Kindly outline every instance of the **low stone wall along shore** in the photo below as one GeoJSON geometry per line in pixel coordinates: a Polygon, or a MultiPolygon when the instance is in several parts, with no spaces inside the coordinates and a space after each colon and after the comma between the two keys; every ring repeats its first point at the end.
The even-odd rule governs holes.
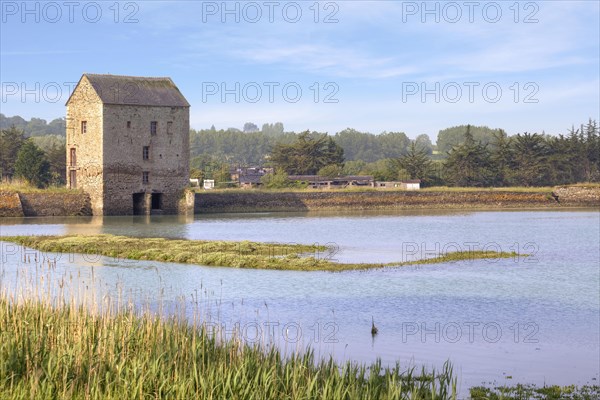
{"type": "Polygon", "coordinates": [[[600,207],[600,187],[566,187],[556,189],[553,194],[558,195],[558,202],[552,195],[553,191],[543,192],[533,192],[494,190],[468,191],[411,191],[323,192],[208,192],[196,193],[195,206],[195,213],[244,212],[308,211],[321,210],[384,210],[407,209],[460,209],[495,208],[502,209],[525,208],[595,207],[600,207]]]}
{"type": "Polygon", "coordinates": [[[0,192],[0,217],[46,216],[88,216],[92,215],[89,195],[77,192],[73,193],[54,193],[38,192],[26,193],[0,192]]]}
{"type": "MultiPolygon", "coordinates": [[[[185,198],[186,206],[191,210],[192,205],[196,214],[207,213],[238,212],[259,212],[335,210],[455,209],[498,209],[543,208],[553,209],[575,207],[592,207],[600,209],[600,187],[566,186],[555,188],[546,192],[534,191],[518,191],[486,189],[474,191],[470,190],[414,191],[355,191],[275,192],[260,191],[202,192],[185,198]]],[[[92,214],[89,195],[80,192],[66,193],[35,192],[29,193],[0,192],[0,217],[47,216],[88,216],[92,214]]]]}

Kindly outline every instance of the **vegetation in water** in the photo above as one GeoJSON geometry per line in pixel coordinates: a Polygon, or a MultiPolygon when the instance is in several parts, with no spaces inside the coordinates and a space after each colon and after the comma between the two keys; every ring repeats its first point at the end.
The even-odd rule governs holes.
{"type": "Polygon", "coordinates": [[[569,386],[559,386],[555,385],[540,387],[533,385],[528,385],[518,384],[514,386],[500,386],[492,388],[484,387],[483,386],[470,388],[470,395],[472,400],[570,400],[595,400],[600,398],[600,386],[596,385],[586,385],[579,387],[573,385],[569,386]]]}
{"type": "Polygon", "coordinates": [[[339,364],[330,359],[317,360],[311,350],[286,356],[273,347],[267,349],[246,344],[237,339],[221,340],[202,326],[172,318],[163,318],[145,313],[122,311],[112,315],[105,313],[95,314],[81,307],[67,306],[54,307],[44,302],[25,301],[17,304],[3,295],[0,299],[0,398],[7,399],[248,399],[456,399],[456,382],[449,363],[440,371],[393,368],[384,368],[380,361],[367,366],[350,362],[339,364]]]}
{"type": "Polygon", "coordinates": [[[338,263],[331,260],[337,250],[320,245],[280,244],[249,242],[210,241],[156,238],[140,238],[110,235],[68,235],[64,236],[22,236],[2,237],[2,240],[17,243],[43,252],[96,254],[121,259],[144,260],[195,264],[209,266],[263,269],[316,271],[314,270],[336,271],[438,263],[480,259],[516,258],[522,255],[512,252],[480,251],[460,251],[441,254],[436,257],[410,261],[386,263],[338,263]]]}

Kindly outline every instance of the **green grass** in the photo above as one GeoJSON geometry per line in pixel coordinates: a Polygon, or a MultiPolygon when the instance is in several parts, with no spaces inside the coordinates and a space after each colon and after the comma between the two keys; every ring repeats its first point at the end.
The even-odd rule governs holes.
{"type": "Polygon", "coordinates": [[[594,188],[600,188],[600,183],[593,183],[587,182],[589,183],[579,183],[573,184],[559,185],[559,187],[575,187],[594,188]]]}
{"type": "MultiPolygon", "coordinates": [[[[421,188],[420,192],[475,192],[479,191],[512,192],[543,193],[550,193],[558,187],[575,187],[600,188],[600,183],[578,183],[574,184],[559,185],[554,187],[550,186],[542,187],[524,187],[520,186],[506,187],[458,187],[438,186],[421,188]]],[[[230,193],[234,192],[245,193],[252,192],[295,193],[316,192],[320,191],[329,192],[362,192],[385,191],[393,191],[406,192],[407,190],[396,188],[383,188],[361,187],[349,187],[347,188],[318,189],[306,188],[288,188],[276,189],[256,188],[248,189],[234,188],[205,190],[201,188],[194,188],[194,191],[200,193],[230,193]]]]}
{"type": "Polygon", "coordinates": [[[449,363],[440,372],[382,367],[381,362],[365,365],[350,362],[340,365],[331,360],[316,360],[311,350],[285,356],[273,347],[268,349],[245,344],[235,338],[221,340],[202,326],[172,318],[162,318],[145,313],[139,314],[128,311],[112,314],[97,314],[72,306],[53,307],[47,304],[24,301],[18,304],[0,295],[0,399],[277,399],[456,399],[456,382],[449,363]]]}
{"type": "Polygon", "coordinates": [[[478,192],[482,191],[497,192],[515,192],[538,193],[550,193],[555,189],[552,187],[456,187],[438,186],[436,187],[430,187],[421,189],[421,191],[430,192],[478,192]]]}
{"type": "MultiPolygon", "coordinates": [[[[305,188],[289,188],[275,189],[257,188],[247,189],[237,188],[217,189],[205,190],[201,188],[192,188],[196,193],[250,193],[254,192],[269,193],[296,193],[317,192],[321,191],[326,192],[363,192],[384,191],[388,192],[392,191],[403,192],[407,192],[407,190],[396,188],[383,188],[361,187],[350,187],[346,188],[319,189],[305,188]]],[[[553,191],[555,187],[458,187],[437,186],[433,187],[420,188],[420,192],[465,192],[488,191],[513,192],[544,193],[549,193],[553,191]]],[[[564,185],[567,186],[598,187],[600,184],[582,184],[564,185]]]]}
{"type": "Polygon", "coordinates": [[[88,236],[68,235],[66,236],[23,236],[1,237],[3,241],[13,242],[28,247],[45,252],[95,254],[121,259],[144,260],[195,264],[209,266],[262,269],[314,271],[336,271],[365,269],[422,264],[429,264],[480,259],[515,258],[523,256],[513,252],[477,251],[461,251],[442,254],[437,257],[411,261],[387,263],[338,263],[327,259],[328,250],[325,246],[292,244],[277,244],[250,242],[205,241],[157,238],[140,238],[110,235],[92,235],[88,236]]]}
{"type": "Polygon", "coordinates": [[[585,385],[581,387],[571,386],[559,386],[555,385],[540,387],[533,385],[526,385],[518,384],[515,386],[499,386],[494,388],[480,387],[476,387],[470,388],[470,393],[472,400],[561,400],[565,399],[576,400],[596,400],[600,398],[600,386],[596,385],[585,385]]]}
{"type": "Polygon", "coordinates": [[[341,188],[330,188],[332,189],[322,188],[317,189],[309,188],[272,188],[270,189],[262,187],[254,188],[219,188],[207,190],[200,188],[194,188],[194,191],[198,193],[251,193],[255,192],[264,193],[303,193],[318,192],[322,191],[327,192],[365,192],[378,191],[378,189],[370,187],[355,187],[341,188]]]}
{"type": "Polygon", "coordinates": [[[14,180],[10,183],[4,182],[0,183],[0,192],[18,193],[22,193],[26,194],[31,193],[79,193],[82,191],[75,189],[70,189],[65,186],[53,186],[46,188],[39,188],[35,187],[24,181],[14,180]]]}

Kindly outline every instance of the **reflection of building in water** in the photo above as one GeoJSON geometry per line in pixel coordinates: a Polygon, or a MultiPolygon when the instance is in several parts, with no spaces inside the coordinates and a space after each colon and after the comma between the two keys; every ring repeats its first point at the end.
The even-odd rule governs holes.
{"type": "Polygon", "coordinates": [[[91,235],[98,234],[108,234],[130,236],[181,238],[189,238],[189,225],[194,222],[194,214],[180,214],[175,215],[152,216],[148,215],[138,216],[100,216],[86,219],[80,223],[75,223],[65,224],[61,233],[66,235],[81,234],[91,235]]]}
{"type": "Polygon", "coordinates": [[[183,189],[189,186],[189,104],[170,78],[154,78],[108,75],[84,74],[67,102],[67,185],[72,188],[80,188],[90,195],[93,215],[118,215],[176,213],[183,189]]]}

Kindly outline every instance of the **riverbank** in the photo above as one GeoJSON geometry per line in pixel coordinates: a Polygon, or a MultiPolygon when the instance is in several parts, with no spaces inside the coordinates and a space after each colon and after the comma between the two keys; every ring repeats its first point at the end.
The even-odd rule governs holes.
{"type": "Polygon", "coordinates": [[[541,189],[537,188],[520,188],[514,191],[510,188],[494,189],[451,188],[438,189],[434,188],[418,191],[383,190],[315,191],[224,191],[214,192],[206,191],[196,194],[195,213],[260,212],[280,212],[331,210],[392,210],[415,209],[508,209],[533,208],[600,207],[600,185],[571,186],[541,189]]]}
{"type": "MultiPolygon", "coordinates": [[[[87,236],[72,235],[68,236],[23,236],[1,237],[2,241],[11,242],[43,252],[62,253],[75,253],[101,255],[121,259],[184,263],[211,266],[258,269],[310,271],[333,271],[358,270],[424,264],[432,264],[467,260],[484,259],[513,258],[524,256],[513,252],[479,251],[462,251],[440,254],[433,258],[387,263],[338,263],[330,260],[335,250],[324,246],[312,245],[270,243],[185,240],[157,238],[143,238],[109,235],[93,235],[87,236]]],[[[42,255],[33,255],[23,252],[24,262],[32,262],[31,257],[37,262],[41,262],[42,255]]]]}
{"type": "MultiPolygon", "coordinates": [[[[541,208],[600,207],[600,185],[595,184],[547,188],[492,188],[486,189],[464,188],[432,188],[416,191],[357,189],[322,191],[304,190],[226,190],[202,191],[194,194],[194,213],[270,212],[325,211],[361,210],[449,209],[512,209],[541,208]]],[[[40,190],[22,191],[0,190],[0,217],[47,216],[92,216],[89,196],[82,191],[65,190],[40,190]]]]}

